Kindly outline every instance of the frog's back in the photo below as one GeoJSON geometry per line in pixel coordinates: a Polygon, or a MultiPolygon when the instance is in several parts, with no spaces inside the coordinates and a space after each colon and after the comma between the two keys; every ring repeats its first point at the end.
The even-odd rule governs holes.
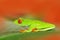
{"type": "Polygon", "coordinates": [[[48,23],[37,20],[33,20],[30,27],[29,28],[30,31],[35,28],[37,28],[37,29],[42,31],[51,29],[55,28],[55,25],[48,23]]]}

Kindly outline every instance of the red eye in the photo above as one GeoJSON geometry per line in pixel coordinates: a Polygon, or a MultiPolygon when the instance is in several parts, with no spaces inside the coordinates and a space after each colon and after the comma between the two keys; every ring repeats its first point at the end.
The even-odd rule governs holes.
{"type": "Polygon", "coordinates": [[[22,20],[20,19],[18,19],[18,24],[21,24],[22,22],[22,20]]]}

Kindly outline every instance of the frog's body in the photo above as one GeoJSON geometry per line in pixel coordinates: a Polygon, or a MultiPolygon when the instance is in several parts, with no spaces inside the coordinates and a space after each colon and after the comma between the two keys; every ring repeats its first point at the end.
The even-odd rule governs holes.
{"type": "Polygon", "coordinates": [[[56,28],[55,27],[55,25],[43,22],[39,20],[34,20],[30,19],[20,18],[22,21],[21,25],[20,23],[19,25],[18,20],[15,20],[14,23],[21,26],[28,26],[28,30],[24,31],[26,32],[30,32],[33,31],[37,32],[35,31],[44,31],[52,29],[56,28]]]}

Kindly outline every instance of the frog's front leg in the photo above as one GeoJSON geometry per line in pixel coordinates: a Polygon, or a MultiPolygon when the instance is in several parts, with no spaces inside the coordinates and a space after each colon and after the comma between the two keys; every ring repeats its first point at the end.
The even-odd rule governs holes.
{"type": "Polygon", "coordinates": [[[37,28],[33,28],[32,31],[32,32],[36,32],[36,30],[39,30],[37,28]]]}
{"type": "Polygon", "coordinates": [[[39,29],[38,28],[32,25],[31,25],[27,31],[28,32],[35,32],[39,29]]]}
{"type": "Polygon", "coordinates": [[[24,26],[23,29],[22,29],[18,31],[22,33],[25,32],[30,28],[28,26],[24,26]]]}
{"type": "Polygon", "coordinates": [[[30,28],[31,32],[35,32],[39,31],[39,27],[40,25],[35,23],[31,25],[30,28]]]}

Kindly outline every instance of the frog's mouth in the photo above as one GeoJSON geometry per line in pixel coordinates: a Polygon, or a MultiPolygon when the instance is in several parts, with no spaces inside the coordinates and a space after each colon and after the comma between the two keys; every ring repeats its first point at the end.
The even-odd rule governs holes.
{"type": "Polygon", "coordinates": [[[40,31],[45,31],[50,30],[56,28],[54,27],[50,27],[48,28],[41,28],[40,31]]]}

